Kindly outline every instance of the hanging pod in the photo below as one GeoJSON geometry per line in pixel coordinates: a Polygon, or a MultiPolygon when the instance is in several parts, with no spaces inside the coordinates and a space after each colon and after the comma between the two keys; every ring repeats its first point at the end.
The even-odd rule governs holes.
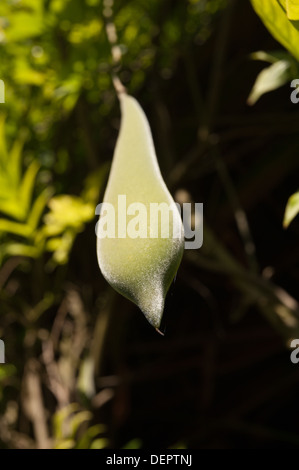
{"type": "Polygon", "coordinates": [[[123,93],[120,97],[121,111],[121,125],[99,220],[97,227],[97,250],[98,262],[103,275],[110,285],[117,291],[138,305],[151,325],[158,329],[163,315],[165,297],[180,264],[184,248],[184,235],[183,226],[179,211],[171,196],[161,175],[156,156],[149,124],[143,110],[134,98],[123,93]]]}

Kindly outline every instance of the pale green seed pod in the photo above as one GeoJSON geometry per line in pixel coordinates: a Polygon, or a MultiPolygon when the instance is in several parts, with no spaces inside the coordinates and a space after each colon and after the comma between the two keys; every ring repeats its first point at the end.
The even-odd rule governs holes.
{"type": "Polygon", "coordinates": [[[179,211],[172,198],[161,175],[156,156],[149,124],[143,111],[135,98],[121,93],[120,98],[122,116],[120,129],[103,203],[110,203],[115,210],[115,238],[113,228],[108,229],[108,208],[100,217],[97,229],[97,255],[100,268],[106,280],[117,291],[138,305],[147,319],[155,328],[159,328],[164,308],[165,297],[180,264],[184,248],[184,235],[183,226],[179,211]],[[159,218],[157,218],[157,208],[162,209],[162,214],[158,212],[159,218]]]}

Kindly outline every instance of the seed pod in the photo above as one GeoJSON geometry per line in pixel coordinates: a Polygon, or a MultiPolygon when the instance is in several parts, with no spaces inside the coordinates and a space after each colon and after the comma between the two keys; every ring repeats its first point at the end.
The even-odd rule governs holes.
{"type": "Polygon", "coordinates": [[[100,217],[97,227],[97,255],[100,268],[106,280],[117,291],[138,305],[151,325],[158,329],[163,315],[165,297],[181,261],[184,247],[184,238],[183,225],[178,209],[171,196],[160,173],[150,129],[146,116],[137,101],[132,97],[121,93],[120,98],[122,116],[121,125],[100,217]],[[115,227],[107,226],[115,222],[115,227]]]}

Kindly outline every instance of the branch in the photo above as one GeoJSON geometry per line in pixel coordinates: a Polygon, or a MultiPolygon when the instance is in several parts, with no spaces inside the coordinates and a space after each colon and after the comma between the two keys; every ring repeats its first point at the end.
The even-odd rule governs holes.
{"type": "Polygon", "coordinates": [[[118,96],[119,95],[126,92],[126,88],[122,83],[118,75],[118,70],[121,66],[122,52],[119,44],[118,43],[118,38],[115,25],[113,19],[113,10],[114,0],[103,0],[103,17],[105,18],[106,22],[105,28],[108,41],[110,45],[111,49],[112,61],[114,70],[112,72],[112,79],[113,85],[118,96]]]}

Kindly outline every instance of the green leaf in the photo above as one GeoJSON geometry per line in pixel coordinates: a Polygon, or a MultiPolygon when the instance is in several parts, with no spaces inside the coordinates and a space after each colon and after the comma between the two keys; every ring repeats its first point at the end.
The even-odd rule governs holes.
{"type": "Polygon", "coordinates": [[[299,212],[299,191],[289,197],[286,207],[283,222],[283,227],[286,229],[299,212]]]}
{"type": "Polygon", "coordinates": [[[101,438],[94,440],[91,445],[90,449],[103,449],[108,447],[109,446],[109,442],[108,439],[104,438],[101,438]]]}
{"type": "Polygon", "coordinates": [[[79,372],[77,383],[77,389],[83,394],[90,399],[95,395],[94,372],[94,361],[92,357],[88,356],[82,362],[80,367],[79,372]]]}
{"type": "Polygon", "coordinates": [[[65,232],[66,228],[71,228],[77,231],[81,231],[83,228],[85,223],[91,220],[94,216],[94,205],[83,201],[80,197],[65,195],[60,195],[52,198],[49,202],[50,211],[44,218],[46,226],[44,231],[49,235],[56,235],[65,232]]]}
{"type": "Polygon", "coordinates": [[[20,203],[18,199],[13,193],[12,197],[7,200],[0,200],[0,212],[9,216],[17,219],[18,220],[24,220],[26,216],[26,214],[24,214],[23,208],[20,203]]]}
{"type": "Polygon", "coordinates": [[[71,439],[66,439],[59,441],[55,444],[54,448],[57,450],[66,449],[72,449],[75,445],[75,441],[71,439]]]}
{"type": "Polygon", "coordinates": [[[79,441],[76,447],[78,449],[86,449],[90,448],[90,445],[94,438],[106,431],[104,425],[99,424],[92,426],[87,429],[87,430],[79,441]]]}
{"type": "Polygon", "coordinates": [[[11,221],[4,219],[0,219],[0,232],[5,232],[10,233],[21,236],[25,238],[31,237],[30,236],[32,231],[30,227],[26,224],[23,224],[11,221]]]}
{"type": "Polygon", "coordinates": [[[30,205],[36,176],[40,167],[37,161],[33,161],[27,170],[24,176],[21,184],[20,193],[20,203],[22,203],[23,214],[26,218],[30,205]]]}
{"type": "MultiPolygon", "coordinates": [[[[276,0],[251,0],[253,7],[267,28],[276,40],[280,42],[298,61],[299,59],[299,21],[293,21],[287,17],[287,13],[281,4],[276,0]]],[[[292,8],[290,11],[294,11],[292,8]]]]}
{"type": "Polygon", "coordinates": [[[76,434],[79,428],[84,422],[89,421],[92,419],[92,413],[89,411],[84,411],[81,411],[75,414],[71,420],[71,424],[70,422],[71,428],[71,437],[75,438],[76,436],[76,434]]]}
{"type": "Polygon", "coordinates": [[[3,166],[6,164],[7,160],[7,150],[6,146],[5,129],[5,117],[2,113],[0,116],[0,165],[3,166]]]}
{"type": "Polygon", "coordinates": [[[71,231],[72,230],[68,230],[60,237],[50,238],[46,244],[46,250],[54,252],[53,258],[55,262],[59,264],[63,264],[67,263],[68,259],[68,255],[70,251],[74,241],[75,236],[75,232],[71,231]]]}
{"type": "Polygon", "coordinates": [[[298,0],[287,0],[286,3],[286,7],[287,15],[290,20],[299,20],[299,7],[298,0]]]}
{"type": "Polygon", "coordinates": [[[21,84],[22,85],[26,84],[29,85],[41,86],[45,81],[46,79],[46,75],[33,69],[28,67],[25,63],[21,62],[20,62],[17,69],[14,74],[14,78],[16,82],[21,84]]]}
{"type": "Polygon", "coordinates": [[[250,94],[247,101],[249,105],[255,104],[258,99],[264,94],[270,91],[272,91],[278,88],[286,83],[290,80],[290,63],[285,60],[281,60],[272,64],[268,67],[262,70],[259,74],[254,85],[250,94]]]}
{"type": "MultiPolygon", "coordinates": [[[[257,51],[250,54],[250,59],[255,60],[264,61],[272,64],[281,60],[285,60],[289,62],[293,61],[292,60],[292,57],[288,52],[281,50],[274,51],[268,52],[260,50],[261,51],[257,51]]],[[[293,60],[295,63],[294,59],[293,60]]]]}
{"type": "Polygon", "coordinates": [[[28,218],[28,224],[31,228],[33,232],[37,227],[39,223],[41,216],[50,197],[51,193],[51,192],[47,187],[37,198],[34,202],[32,209],[28,218]]]}
{"type": "MultiPolygon", "coordinates": [[[[8,28],[4,30],[6,39],[8,42],[17,41],[22,41],[26,39],[36,37],[34,36],[40,35],[43,29],[43,19],[41,15],[37,14],[30,14],[22,12],[14,13],[9,16],[9,24],[8,28]]],[[[35,3],[40,3],[39,1],[35,3]]]]}
{"type": "Polygon", "coordinates": [[[24,244],[18,243],[10,243],[3,246],[5,254],[12,256],[24,256],[32,258],[36,258],[41,255],[39,248],[35,246],[29,246],[24,244]]]}
{"type": "Polygon", "coordinates": [[[20,182],[21,174],[21,163],[22,151],[24,143],[24,138],[18,138],[14,143],[9,153],[9,157],[7,165],[7,171],[10,182],[15,188],[18,188],[20,182]]]}
{"type": "Polygon", "coordinates": [[[54,437],[57,439],[62,439],[66,437],[64,430],[64,424],[66,420],[70,418],[71,415],[75,412],[79,410],[79,405],[76,403],[71,403],[63,408],[56,412],[53,418],[53,427],[54,437]]]}

